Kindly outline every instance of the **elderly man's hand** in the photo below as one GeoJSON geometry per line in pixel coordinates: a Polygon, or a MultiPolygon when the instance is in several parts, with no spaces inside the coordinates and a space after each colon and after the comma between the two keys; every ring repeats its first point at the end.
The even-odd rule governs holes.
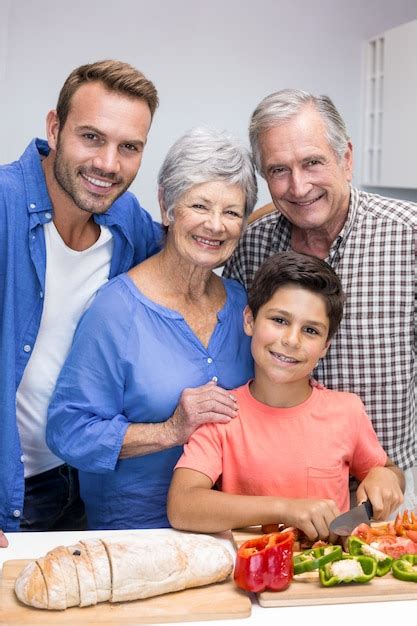
{"type": "Polygon", "coordinates": [[[3,532],[3,531],[0,530],[0,548],[5,548],[9,546],[8,541],[6,537],[3,532]]]}
{"type": "Polygon", "coordinates": [[[210,382],[200,387],[194,388],[187,388],[182,392],[179,403],[172,417],[166,424],[172,432],[179,445],[186,443],[189,437],[201,424],[213,422],[227,423],[238,414],[238,406],[235,398],[230,392],[219,387],[214,382],[210,382]]]}

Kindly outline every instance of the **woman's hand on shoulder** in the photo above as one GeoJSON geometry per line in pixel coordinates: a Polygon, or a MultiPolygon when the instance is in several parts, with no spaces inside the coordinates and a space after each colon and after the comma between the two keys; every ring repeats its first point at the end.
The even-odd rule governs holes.
{"type": "Polygon", "coordinates": [[[202,424],[215,422],[222,423],[229,423],[238,413],[238,407],[235,397],[229,391],[217,386],[214,382],[210,382],[202,386],[195,388],[187,388],[182,392],[179,403],[173,415],[166,423],[178,445],[186,443],[191,434],[202,424]]]}

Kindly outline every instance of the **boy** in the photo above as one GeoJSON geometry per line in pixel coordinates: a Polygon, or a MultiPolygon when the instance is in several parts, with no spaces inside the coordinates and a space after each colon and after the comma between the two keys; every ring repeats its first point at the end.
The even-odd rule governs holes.
{"type": "Polygon", "coordinates": [[[344,296],[340,282],[333,270],[321,259],[293,252],[284,252],[270,257],[258,271],[251,289],[244,315],[244,330],[252,339],[251,349],[255,364],[255,379],[234,391],[239,407],[239,416],[227,424],[206,424],[193,433],[175,470],[168,498],[168,515],[172,525],[180,529],[204,532],[219,532],[227,529],[262,524],[278,523],[299,528],[312,540],[329,538],[328,525],[336,515],[349,509],[349,472],[361,481],[356,494],[358,502],[369,499],[373,506],[375,519],[385,519],[403,500],[404,476],[382,449],[359,397],[353,394],[311,387],[310,381],[311,372],[330,347],[330,342],[342,319],[344,296]],[[216,484],[220,490],[211,489],[216,484]]]}

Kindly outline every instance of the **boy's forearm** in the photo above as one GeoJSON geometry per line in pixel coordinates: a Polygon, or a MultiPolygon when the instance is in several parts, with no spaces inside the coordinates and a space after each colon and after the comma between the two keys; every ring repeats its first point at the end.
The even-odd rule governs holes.
{"type": "Polygon", "coordinates": [[[220,532],[230,529],[262,524],[278,523],[282,521],[285,499],[265,496],[246,496],[232,494],[196,487],[181,493],[176,492],[170,493],[168,500],[168,515],[171,525],[177,529],[209,533],[220,532]]]}
{"type": "Polygon", "coordinates": [[[403,471],[389,458],[388,457],[385,467],[393,472],[397,479],[400,487],[403,493],[404,493],[405,489],[405,479],[403,471]]]}

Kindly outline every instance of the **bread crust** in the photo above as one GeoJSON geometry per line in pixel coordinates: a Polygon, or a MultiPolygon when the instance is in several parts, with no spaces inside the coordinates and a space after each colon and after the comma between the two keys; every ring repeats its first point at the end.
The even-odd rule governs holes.
{"type": "Polygon", "coordinates": [[[118,602],[136,600],[224,580],[229,576],[233,568],[233,557],[221,542],[210,536],[181,533],[173,535],[156,533],[139,535],[118,535],[101,539],[87,539],[68,547],[59,546],[42,557],[28,564],[19,575],[15,584],[16,595],[24,604],[45,609],[62,609],[72,606],[90,606],[102,601],[118,602]]]}

